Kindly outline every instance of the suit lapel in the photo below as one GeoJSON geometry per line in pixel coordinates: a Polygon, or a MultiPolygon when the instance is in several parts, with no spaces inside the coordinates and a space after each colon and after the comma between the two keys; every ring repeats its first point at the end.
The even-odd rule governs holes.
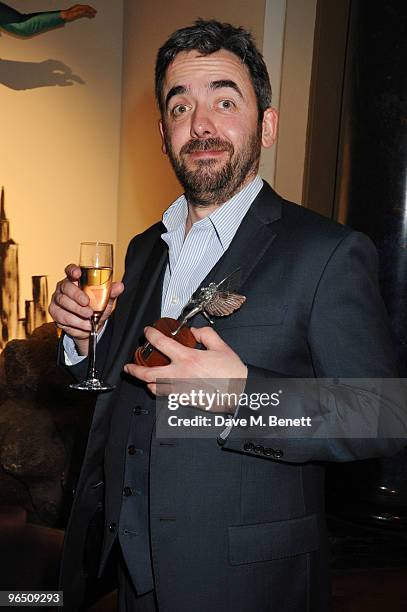
{"type": "Polygon", "coordinates": [[[120,372],[123,364],[136,349],[138,340],[144,324],[152,323],[160,316],[162,288],[162,278],[167,260],[168,249],[166,244],[159,234],[153,248],[138,284],[128,288],[130,297],[124,310],[115,317],[115,327],[109,356],[106,368],[106,379],[115,380],[120,372]]]}
{"type": "Polygon", "coordinates": [[[280,199],[266,182],[244,218],[228,249],[201,283],[199,287],[205,287],[211,282],[218,283],[236,270],[240,268],[240,277],[237,284],[233,289],[237,291],[244,284],[271,244],[276,235],[276,230],[272,223],[281,218],[281,203],[280,199]]]}

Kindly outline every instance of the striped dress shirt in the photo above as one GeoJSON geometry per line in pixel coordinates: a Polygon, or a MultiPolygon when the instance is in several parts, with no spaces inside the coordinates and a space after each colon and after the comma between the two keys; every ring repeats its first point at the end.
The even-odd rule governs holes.
{"type": "MultiPolygon", "coordinates": [[[[239,192],[209,215],[193,224],[185,238],[185,226],[188,213],[188,206],[185,195],[180,196],[163,214],[163,223],[167,230],[161,237],[168,245],[168,263],[164,277],[161,310],[161,316],[178,318],[189,299],[213,267],[228,248],[250,206],[262,188],[264,183],[258,174],[255,179],[239,192]]],[[[66,334],[63,341],[65,353],[65,362],[68,366],[78,364],[84,357],[78,355],[74,341],[66,334]]],[[[99,333],[98,341],[103,334],[106,324],[99,333]]]]}
{"type": "Polygon", "coordinates": [[[250,206],[262,188],[263,182],[259,175],[243,189],[209,215],[193,224],[185,237],[185,226],[188,213],[188,204],[184,195],[180,196],[165,212],[163,216],[163,223],[168,231],[162,234],[162,238],[168,245],[168,263],[163,284],[161,316],[178,318],[189,299],[204,279],[228,248],[250,206]]]}

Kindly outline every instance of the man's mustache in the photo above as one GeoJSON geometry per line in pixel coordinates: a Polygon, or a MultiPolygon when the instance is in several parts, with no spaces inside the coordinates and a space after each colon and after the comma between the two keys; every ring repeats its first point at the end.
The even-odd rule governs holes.
{"type": "Polygon", "coordinates": [[[232,144],[219,138],[208,138],[202,139],[191,140],[181,147],[180,154],[189,154],[195,152],[208,151],[208,150],[221,152],[222,151],[227,151],[233,154],[234,148],[232,144]]]}

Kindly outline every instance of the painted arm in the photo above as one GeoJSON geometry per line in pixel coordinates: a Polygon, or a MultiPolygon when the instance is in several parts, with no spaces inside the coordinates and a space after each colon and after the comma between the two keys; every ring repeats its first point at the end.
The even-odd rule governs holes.
{"type": "Polygon", "coordinates": [[[29,37],[63,25],[67,22],[75,20],[83,17],[93,18],[97,12],[91,6],[85,5],[75,5],[69,9],[58,11],[32,13],[28,14],[23,14],[0,2],[0,27],[10,33],[23,37],[29,37]]]}

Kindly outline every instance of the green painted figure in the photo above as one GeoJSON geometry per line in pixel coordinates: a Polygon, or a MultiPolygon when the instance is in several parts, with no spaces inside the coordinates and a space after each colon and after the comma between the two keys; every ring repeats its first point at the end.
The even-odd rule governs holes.
{"type": "Polygon", "coordinates": [[[12,34],[23,37],[27,37],[44,32],[74,20],[86,17],[91,18],[95,17],[97,11],[91,6],[78,4],[64,10],[23,14],[0,1],[0,28],[12,34]]]}

